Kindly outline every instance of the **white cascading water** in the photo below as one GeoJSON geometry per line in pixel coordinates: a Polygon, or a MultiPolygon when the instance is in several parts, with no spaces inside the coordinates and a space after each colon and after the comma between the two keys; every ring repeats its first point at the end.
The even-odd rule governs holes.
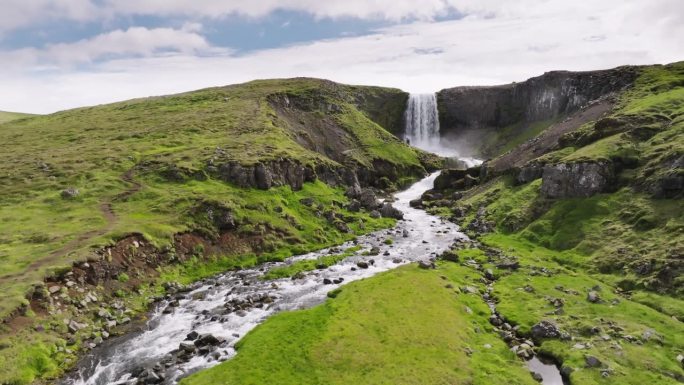
{"type": "Polygon", "coordinates": [[[405,127],[405,138],[412,146],[444,157],[457,158],[462,161],[469,167],[479,165],[483,161],[469,157],[462,157],[456,149],[446,145],[442,142],[436,94],[433,93],[429,94],[410,94],[404,115],[405,127]]]}
{"type": "Polygon", "coordinates": [[[411,145],[429,151],[441,148],[440,141],[441,141],[440,134],[439,118],[438,114],[436,96],[435,94],[410,94],[407,107],[405,111],[405,136],[409,140],[411,145]]]}
{"type": "Polygon", "coordinates": [[[150,368],[161,363],[164,373],[163,384],[175,384],[183,377],[197,370],[213,366],[235,355],[234,345],[241,337],[273,314],[281,311],[307,308],[323,302],[330,290],[352,281],[368,277],[404,264],[435,256],[449,248],[457,238],[466,238],[455,225],[423,211],[410,207],[409,202],[433,187],[433,182],[440,172],[436,172],[396,195],[393,205],[404,213],[404,219],[393,229],[380,231],[359,237],[355,243],[349,242],[340,246],[290,258],[287,262],[265,264],[256,268],[226,273],[194,285],[192,291],[179,297],[179,305],[169,314],[163,314],[170,300],[162,301],[151,315],[145,330],[107,342],[94,350],[79,363],[77,373],[61,382],[70,385],[122,385],[134,384],[138,381],[132,373],[136,373],[136,368],[150,368]],[[354,255],[331,267],[306,273],[301,279],[294,280],[287,278],[270,281],[261,279],[264,273],[274,267],[286,265],[304,259],[313,259],[350,248],[356,244],[363,246],[354,255]],[[225,339],[225,345],[210,355],[197,355],[188,361],[166,366],[167,361],[192,330],[225,339]],[[265,294],[273,298],[273,303],[261,308],[252,308],[242,314],[224,312],[226,303],[232,300],[248,300],[265,294]],[[380,255],[370,256],[366,253],[372,246],[380,249],[380,255]],[[333,284],[323,284],[326,279],[340,279],[344,282],[333,284]],[[361,260],[370,264],[367,269],[355,267],[361,260]],[[382,241],[387,238],[394,240],[389,246],[382,241]]]}

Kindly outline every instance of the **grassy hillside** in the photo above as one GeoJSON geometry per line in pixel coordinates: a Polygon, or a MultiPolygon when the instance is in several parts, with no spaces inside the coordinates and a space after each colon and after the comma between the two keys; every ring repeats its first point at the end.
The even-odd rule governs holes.
{"type": "MultiPolygon", "coordinates": [[[[64,264],[86,253],[89,245],[104,244],[125,234],[138,232],[158,245],[169,244],[172,234],[193,229],[186,211],[204,199],[223,201],[241,218],[263,218],[261,210],[249,206],[257,195],[240,191],[210,171],[233,161],[245,166],[286,158],[303,165],[372,170],[376,164],[393,166],[406,177],[418,177],[423,169],[419,153],[406,146],[373,121],[355,105],[358,97],[390,98],[404,95],[395,90],[346,86],[313,79],[257,81],[241,85],[209,89],[179,95],[142,99],[102,106],[84,108],[5,123],[0,131],[0,180],[4,186],[0,201],[0,280],[3,289],[0,316],[4,316],[17,305],[32,283],[38,282],[51,267],[64,264]],[[331,132],[339,136],[332,148],[318,148],[315,143],[308,145],[299,139],[304,136],[316,141],[331,132]],[[314,118],[324,125],[293,127],[295,118],[305,122],[314,118]],[[61,194],[66,189],[78,190],[78,196],[64,199],[61,194]],[[282,96],[290,98],[292,104],[286,108],[278,104],[282,96]]],[[[320,186],[319,194],[330,194],[328,187],[320,186]]]]}
{"type": "Polygon", "coordinates": [[[525,332],[542,319],[550,319],[573,337],[571,341],[545,340],[539,350],[576,369],[571,376],[572,383],[673,383],[684,378],[684,370],[676,358],[684,349],[684,280],[684,212],[682,182],[684,169],[684,62],[642,68],[634,86],[620,95],[612,111],[598,120],[588,122],[562,136],[554,148],[520,168],[489,170],[479,184],[452,197],[451,188],[440,192],[449,199],[423,202],[431,211],[453,218],[485,245],[457,252],[464,257],[477,256],[501,276],[494,286],[502,315],[525,332]],[[581,184],[592,178],[600,178],[585,165],[600,165],[600,171],[610,175],[599,191],[582,190],[581,184]],[[549,197],[548,190],[564,178],[577,184],[564,191],[569,195],[549,197]],[[602,361],[601,371],[578,371],[588,354],[602,361]],[[502,259],[519,261],[521,269],[510,272],[495,269],[502,259]],[[587,299],[592,290],[600,297],[595,303],[587,299]]]}
{"type": "Polygon", "coordinates": [[[9,121],[0,125],[0,284],[0,318],[10,320],[0,328],[0,384],[24,384],[58,375],[71,366],[85,343],[101,333],[104,324],[81,306],[88,293],[96,294],[102,306],[109,306],[112,299],[123,300],[130,315],[143,314],[151,298],[163,291],[160,283],[172,281],[186,283],[221,271],[282,258],[346,241],[359,234],[393,225],[394,219],[370,217],[368,211],[349,212],[343,186],[358,176],[359,182],[390,190],[425,174],[425,167],[435,167],[437,158],[408,147],[379,124],[394,124],[402,118],[386,107],[403,103],[407,94],[394,89],[342,85],[327,81],[303,78],[259,81],[168,96],[140,99],[9,121]],[[48,286],[68,281],[70,268],[86,260],[103,271],[94,283],[85,282],[54,300],[47,291],[48,286]],[[78,333],[69,333],[63,319],[77,319],[91,326],[78,333]],[[113,245],[111,256],[99,251],[113,245]],[[41,284],[45,276],[53,283],[41,284]],[[32,303],[25,297],[33,292],[32,303]]]}
{"type": "Polygon", "coordinates": [[[12,112],[0,111],[0,124],[5,123],[10,121],[33,116],[35,116],[31,114],[19,113],[12,112]]]}

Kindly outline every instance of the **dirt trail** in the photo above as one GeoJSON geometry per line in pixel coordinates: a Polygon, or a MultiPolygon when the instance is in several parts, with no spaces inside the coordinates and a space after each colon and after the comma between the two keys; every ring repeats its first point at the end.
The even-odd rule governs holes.
{"type": "Polygon", "coordinates": [[[74,251],[83,247],[92,239],[104,235],[112,230],[118,220],[118,218],[112,207],[112,201],[123,200],[141,190],[142,185],[133,179],[133,171],[131,168],[119,178],[130,185],[128,189],[118,194],[110,201],[105,201],[100,204],[99,208],[106,222],[106,226],[102,228],[86,232],[81,234],[58,249],[52,252],[45,257],[33,262],[22,271],[14,274],[5,275],[0,277],[0,284],[10,280],[22,278],[26,273],[40,268],[48,264],[52,263],[74,251]]]}

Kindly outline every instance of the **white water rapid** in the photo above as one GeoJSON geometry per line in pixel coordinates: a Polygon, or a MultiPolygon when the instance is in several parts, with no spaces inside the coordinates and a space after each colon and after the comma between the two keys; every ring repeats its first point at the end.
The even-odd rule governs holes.
{"type": "Polygon", "coordinates": [[[456,158],[464,163],[468,167],[479,165],[483,161],[473,158],[460,156],[457,150],[444,143],[441,136],[437,99],[435,93],[429,94],[410,94],[404,115],[405,129],[404,138],[413,146],[432,153],[445,157],[452,158],[456,158]]]}
{"type": "Polygon", "coordinates": [[[357,238],[357,244],[363,248],[340,263],[325,269],[308,272],[304,278],[293,280],[288,278],[268,281],[259,278],[271,268],[289,264],[304,259],[315,259],[323,255],[338,253],[355,245],[349,242],[341,246],[290,258],[287,262],[266,264],[256,268],[226,273],[194,285],[191,292],[179,294],[158,304],[143,332],[112,339],[90,352],[79,364],[79,372],[61,383],[76,385],[135,384],[139,378],[152,372],[148,369],[157,366],[155,377],[161,372],[160,383],[175,384],[183,377],[197,370],[213,366],[235,355],[234,344],[244,335],[271,315],[280,311],[307,308],[323,302],[328,292],[346,283],[371,276],[410,262],[431,257],[448,249],[457,238],[465,238],[456,225],[409,206],[409,201],[420,197],[423,192],[431,188],[438,173],[433,173],[404,191],[396,194],[393,205],[404,213],[404,219],[393,229],[380,231],[357,238]],[[178,360],[175,352],[191,331],[210,334],[226,341],[218,348],[205,355],[198,354],[187,360],[178,360]],[[226,305],[245,302],[259,304],[240,311],[227,311],[226,305]],[[174,300],[178,300],[178,305],[169,315],[162,312],[174,300]],[[362,256],[372,247],[378,247],[381,254],[374,256],[362,256]],[[357,267],[357,262],[366,262],[370,266],[366,269],[357,267]],[[324,279],[339,282],[334,284],[324,284],[324,279]],[[388,238],[394,241],[387,246],[383,241],[388,238]],[[268,303],[260,302],[265,296],[269,298],[268,303]]]}

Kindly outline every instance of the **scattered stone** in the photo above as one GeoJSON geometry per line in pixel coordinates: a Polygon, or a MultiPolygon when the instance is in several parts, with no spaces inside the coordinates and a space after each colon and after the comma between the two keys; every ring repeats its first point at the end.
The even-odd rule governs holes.
{"type": "Polygon", "coordinates": [[[187,342],[181,342],[178,349],[186,353],[193,353],[196,351],[196,347],[193,343],[187,342]]]}
{"type": "Polygon", "coordinates": [[[323,281],[323,284],[328,285],[332,284],[333,282],[333,281],[327,278],[326,277],[323,281]]]}
{"type": "Polygon", "coordinates": [[[435,269],[436,267],[434,263],[430,261],[426,261],[422,260],[418,262],[418,266],[423,269],[435,269]]]}
{"type": "Polygon", "coordinates": [[[368,269],[369,268],[369,264],[367,262],[363,261],[360,261],[355,264],[360,268],[364,269],[368,269]]]}
{"type": "Polygon", "coordinates": [[[210,345],[212,346],[217,345],[221,342],[218,338],[211,334],[207,333],[205,334],[201,334],[198,338],[194,343],[197,347],[201,347],[205,346],[210,345]]]}
{"type": "Polygon", "coordinates": [[[602,362],[597,358],[593,356],[585,356],[585,362],[587,367],[592,368],[600,367],[602,364],[602,362]]]}
{"type": "Polygon", "coordinates": [[[470,286],[466,286],[462,288],[461,287],[461,291],[464,293],[469,294],[478,294],[479,292],[477,288],[470,286]]]}
{"type": "Polygon", "coordinates": [[[398,264],[402,263],[404,261],[400,258],[393,258],[392,261],[393,263],[398,264]]]}
{"type": "Polygon", "coordinates": [[[601,301],[601,299],[597,291],[591,290],[587,295],[587,301],[591,302],[592,303],[597,303],[601,301]]]}
{"type": "Polygon", "coordinates": [[[388,218],[392,218],[400,220],[403,220],[403,212],[397,209],[389,203],[385,203],[382,207],[380,211],[380,212],[382,216],[388,218]]]}
{"type": "Polygon", "coordinates": [[[560,374],[565,378],[569,378],[571,374],[574,370],[572,367],[568,366],[562,366],[560,370],[560,374]]]}
{"type": "Polygon", "coordinates": [[[62,190],[60,194],[63,199],[71,199],[76,198],[79,194],[79,190],[73,187],[69,187],[69,188],[62,190]]]}
{"type": "Polygon", "coordinates": [[[54,294],[58,293],[61,289],[61,287],[59,285],[49,286],[48,290],[50,294],[54,294]]]}
{"type": "Polygon", "coordinates": [[[548,338],[559,338],[561,335],[560,331],[557,326],[553,323],[549,321],[544,320],[534,325],[531,329],[531,334],[534,340],[538,340],[548,338]]]}

